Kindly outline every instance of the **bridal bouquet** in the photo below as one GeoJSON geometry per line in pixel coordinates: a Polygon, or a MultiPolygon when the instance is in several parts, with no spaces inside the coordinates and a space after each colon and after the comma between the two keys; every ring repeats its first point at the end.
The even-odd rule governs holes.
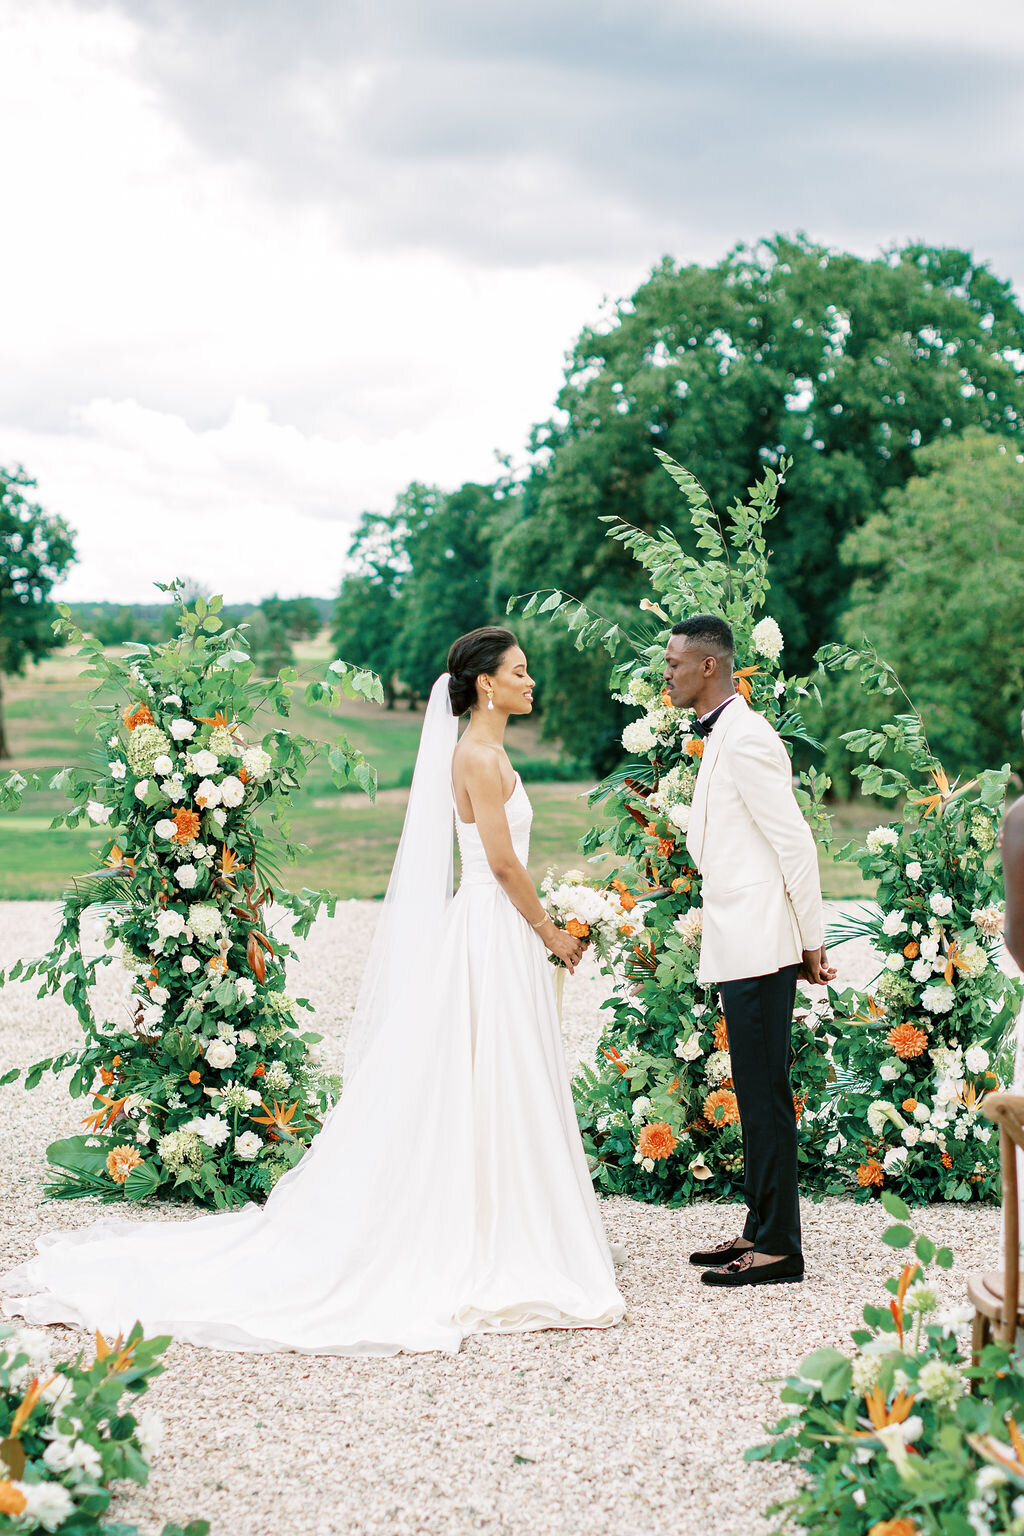
{"type": "MultiPolygon", "coordinates": [[[[638,942],[643,932],[642,918],[636,911],[637,903],[622,881],[607,887],[588,882],[581,871],[571,870],[558,880],[549,872],[541,887],[543,905],[557,926],[580,940],[585,948],[592,944],[602,962],[611,962],[626,940],[631,944],[638,942]]],[[[552,955],[552,963],[561,966],[563,962],[552,955]]]]}
{"type": "MultiPolygon", "coordinates": [[[[42,1331],[0,1324],[0,1531],[29,1534],[41,1531],[74,1531],[76,1536],[99,1536],[116,1528],[103,1519],[111,1500],[110,1483],[124,1478],[146,1485],[151,1457],[159,1446],[160,1420],[149,1410],[138,1411],[137,1400],[163,1368],[159,1358],[170,1341],[167,1337],[145,1339],[137,1324],[125,1341],[120,1337],[110,1345],[97,1333],[95,1359],[87,1365],[80,1354],[73,1362],[52,1363],[53,1340],[42,1331]]],[[[197,1520],[185,1527],[166,1525],[163,1536],[207,1536],[209,1523],[197,1520]]],[[[116,1529],[123,1536],[139,1536],[136,1527],[118,1523],[116,1529]]]]}

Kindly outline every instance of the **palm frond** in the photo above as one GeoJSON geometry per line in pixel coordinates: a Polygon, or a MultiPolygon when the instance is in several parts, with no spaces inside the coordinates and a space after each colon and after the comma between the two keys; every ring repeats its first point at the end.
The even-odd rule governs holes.
{"type": "Polygon", "coordinates": [[[837,946],[854,939],[866,938],[873,941],[875,939],[879,918],[879,911],[877,907],[863,907],[857,910],[845,912],[835,919],[828,927],[826,941],[829,946],[837,946]]]}

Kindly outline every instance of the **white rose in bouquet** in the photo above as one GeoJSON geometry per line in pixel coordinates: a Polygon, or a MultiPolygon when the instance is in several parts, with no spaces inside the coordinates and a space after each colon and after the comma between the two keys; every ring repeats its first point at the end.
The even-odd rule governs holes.
{"type": "Polygon", "coordinates": [[[154,773],[161,777],[165,777],[173,772],[173,762],[170,756],[166,754],[161,754],[156,757],[154,761],[153,768],[154,773]]]}
{"type": "Polygon", "coordinates": [[[263,1144],[259,1135],[251,1131],[246,1131],[236,1137],[234,1144],[234,1151],[236,1156],[243,1161],[252,1161],[258,1156],[263,1144]]]}
{"type": "Polygon", "coordinates": [[[220,804],[221,794],[221,789],[208,778],[204,778],[197,787],[194,796],[196,804],[211,811],[220,804]]]}
{"type": "Polygon", "coordinates": [[[189,741],[196,731],[196,725],[191,721],[180,717],[171,721],[169,728],[172,738],[176,741],[189,741]]]}
{"type": "Polygon", "coordinates": [[[216,1039],[210,1042],[205,1053],[206,1059],[210,1066],[217,1070],[224,1070],[233,1065],[236,1059],[236,1050],[234,1045],[227,1041],[216,1039]]]}
{"type": "Polygon", "coordinates": [[[201,962],[193,956],[187,955],[181,959],[181,969],[186,974],[192,974],[201,968],[201,962]]]}
{"type": "Polygon", "coordinates": [[[245,787],[235,775],[227,775],[222,781],[220,787],[220,798],[223,805],[229,808],[236,808],[241,805],[245,794],[245,787]]]}
{"type": "Polygon", "coordinates": [[[175,878],[178,885],[183,889],[191,889],[195,886],[197,877],[197,872],[193,865],[189,864],[182,864],[176,871],[175,878]]]}
{"type": "Polygon", "coordinates": [[[185,927],[185,919],[181,913],[173,909],[165,909],[158,913],[156,919],[157,933],[161,939],[174,938],[180,936],[185,927]]]}
{"type": "Polygon", "coordinates": [[[934,892],[929,899],[929,904],[932,911],[937,917],[946,917],[952,912],[953,904],[952,898],[946,894],[939,892],[934,892]]]}
{"type": "Polygon", "coordinates": [[[680,832],[687,832],[691,813],[691,807],[684,803],[679,803],[670,807],[667,812],[667,818],[680,832]]]}
{"type": "Polygon", "coordinates": [[[219,766],[218,758],[213,752],[206,749],[202,749],[190,755],[190,762],[193,771],[204,778],[216,772],[219,766]]]}
{"type": "Polygon", "coordinates": [[[226,1119],[214,1114],[208,1114],[202,1117],[195,1118],[182,1127],[185,1131],[195,1132],[208,1146],[214,1149],[222,1145],[230,1133],[230,1128],[226,1119]]]}
{"type": "Polygon", "coordinates": [[[144,800],[149,790],[150,781],[147,779],[142,779],[135,784],[134,789],[135,797],[140,800],[144,800]]]}

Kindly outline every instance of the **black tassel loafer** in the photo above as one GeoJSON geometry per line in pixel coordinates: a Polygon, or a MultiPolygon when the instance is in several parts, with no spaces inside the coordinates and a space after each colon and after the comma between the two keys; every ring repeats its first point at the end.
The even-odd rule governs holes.
{"type": "Polygon", "coordinates": [[[751,1244],[741,1245],[732,1240],[728,1240],[712,1248],[693,1252],[689,1257],[689,1264],[703,1268],[725,1266],[744,1254],[751,1251],[751,1244]]]}
{"type": "Polygon", "coordinates": [[[728,1287],[801,1282],[804,1277],[804,1263],[801,1255],[788,1255],[774,1262],[761,1265],[753,1265],[753,1250],[746,1250],[742,1255],[723,1267],[710,1269],[701,1275],[701,1283],[711,1286],[728,1287]]]}

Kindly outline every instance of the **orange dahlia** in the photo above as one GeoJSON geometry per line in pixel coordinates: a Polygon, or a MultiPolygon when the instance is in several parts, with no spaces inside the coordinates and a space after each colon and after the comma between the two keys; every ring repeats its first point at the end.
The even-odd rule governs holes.
{"type": "Polygon", "coordinates": [[[684,744],[684,751],[689,755],[698,759],[702,757],[704,750],[704,741],[700,738],[695,737],[687,740],[684,744]]]}
{"type": "Polygon", "coordinates": [[[705,1120],[717,1127],[722,1127],[739,1121],[738,1103],[735,1092],[721,1088],[706,1096],[703,1105],[703,1113],[705,1120]]]}
{"type": "Polygon", "coordinates": [[[638,1149],[641,1155],[655,1160],[667,1158],[676,1147],[677,1141],[667,1121],[645,1125],[641,1130],[638,1142],[638,1149]]]}
{"type": "Polygon", "coordinates": [[[859,1185],[863,1187],[874,1186],[881,1186],[884,1179],[884,1173],[882,1164],[872,1157],[867,1163],[859,1166],[857,1172],[857,1180],[859,1185]]]}
{"type": "Polygon", "coordinates": [[[572,936],[581,939],[585,939],[589,937],[590,933],[590,927],[587,923],[571,917],[566,924],[566,931],[572,936]]]}
{"type": "Polygon", "coordinates": [[[140,725],[153,723],[153,716],[147,704],[140,703],[134,707],[130,706],[125,711],[122,717],[124,725],[130,732],[140,725]]]}
{"type": "Polygon", "coordinates": [[[105,1165],[108,1173],[114,1182],[118,1184],[124,1184],[133,1168],[141,1164],[143,1160],[141,1155],[136,1148],[128,1146],[119,1146],[112,1149],[106,1159],[105,1165]]]}
{"type": "Polygon", "coordinates": [[[894,1053],[903,1060],[912,1059],[924,1053],[928,1043],[926,1031],[916,1026],[908,1023],[901,1023],[888,1030],[886,1038],[894,1053]]]}
{"type": "Polygon", "coordinates": [[[903,955],[909,959],[916,959],[920,952],[918,943],[912,940],[904,946],[903,955]]]}
{"type": "Polygon", "coordinates": [[[24,1495],[14,1484],[13,1480],[1,1480],[0,1485],[0,1514],[16,1516],[22,1514],[26,1507],[26,1500],[24,1495]]]}
{"type": "Polygon", "coordinates": [[[715,1022],[713,1032],[713,1046],[716,1051],[729,1051],[727,1024],[724,1016],[720,1016],[715,1022]]]}
{"type": "Polygon", "coordinates": [[[199,833],[201,822],[199,814],[192,810],[184,807],[177,810],[173,818],[177,829],[172,839],[175,843],[186,844],[194,840],[199,833]]]}

